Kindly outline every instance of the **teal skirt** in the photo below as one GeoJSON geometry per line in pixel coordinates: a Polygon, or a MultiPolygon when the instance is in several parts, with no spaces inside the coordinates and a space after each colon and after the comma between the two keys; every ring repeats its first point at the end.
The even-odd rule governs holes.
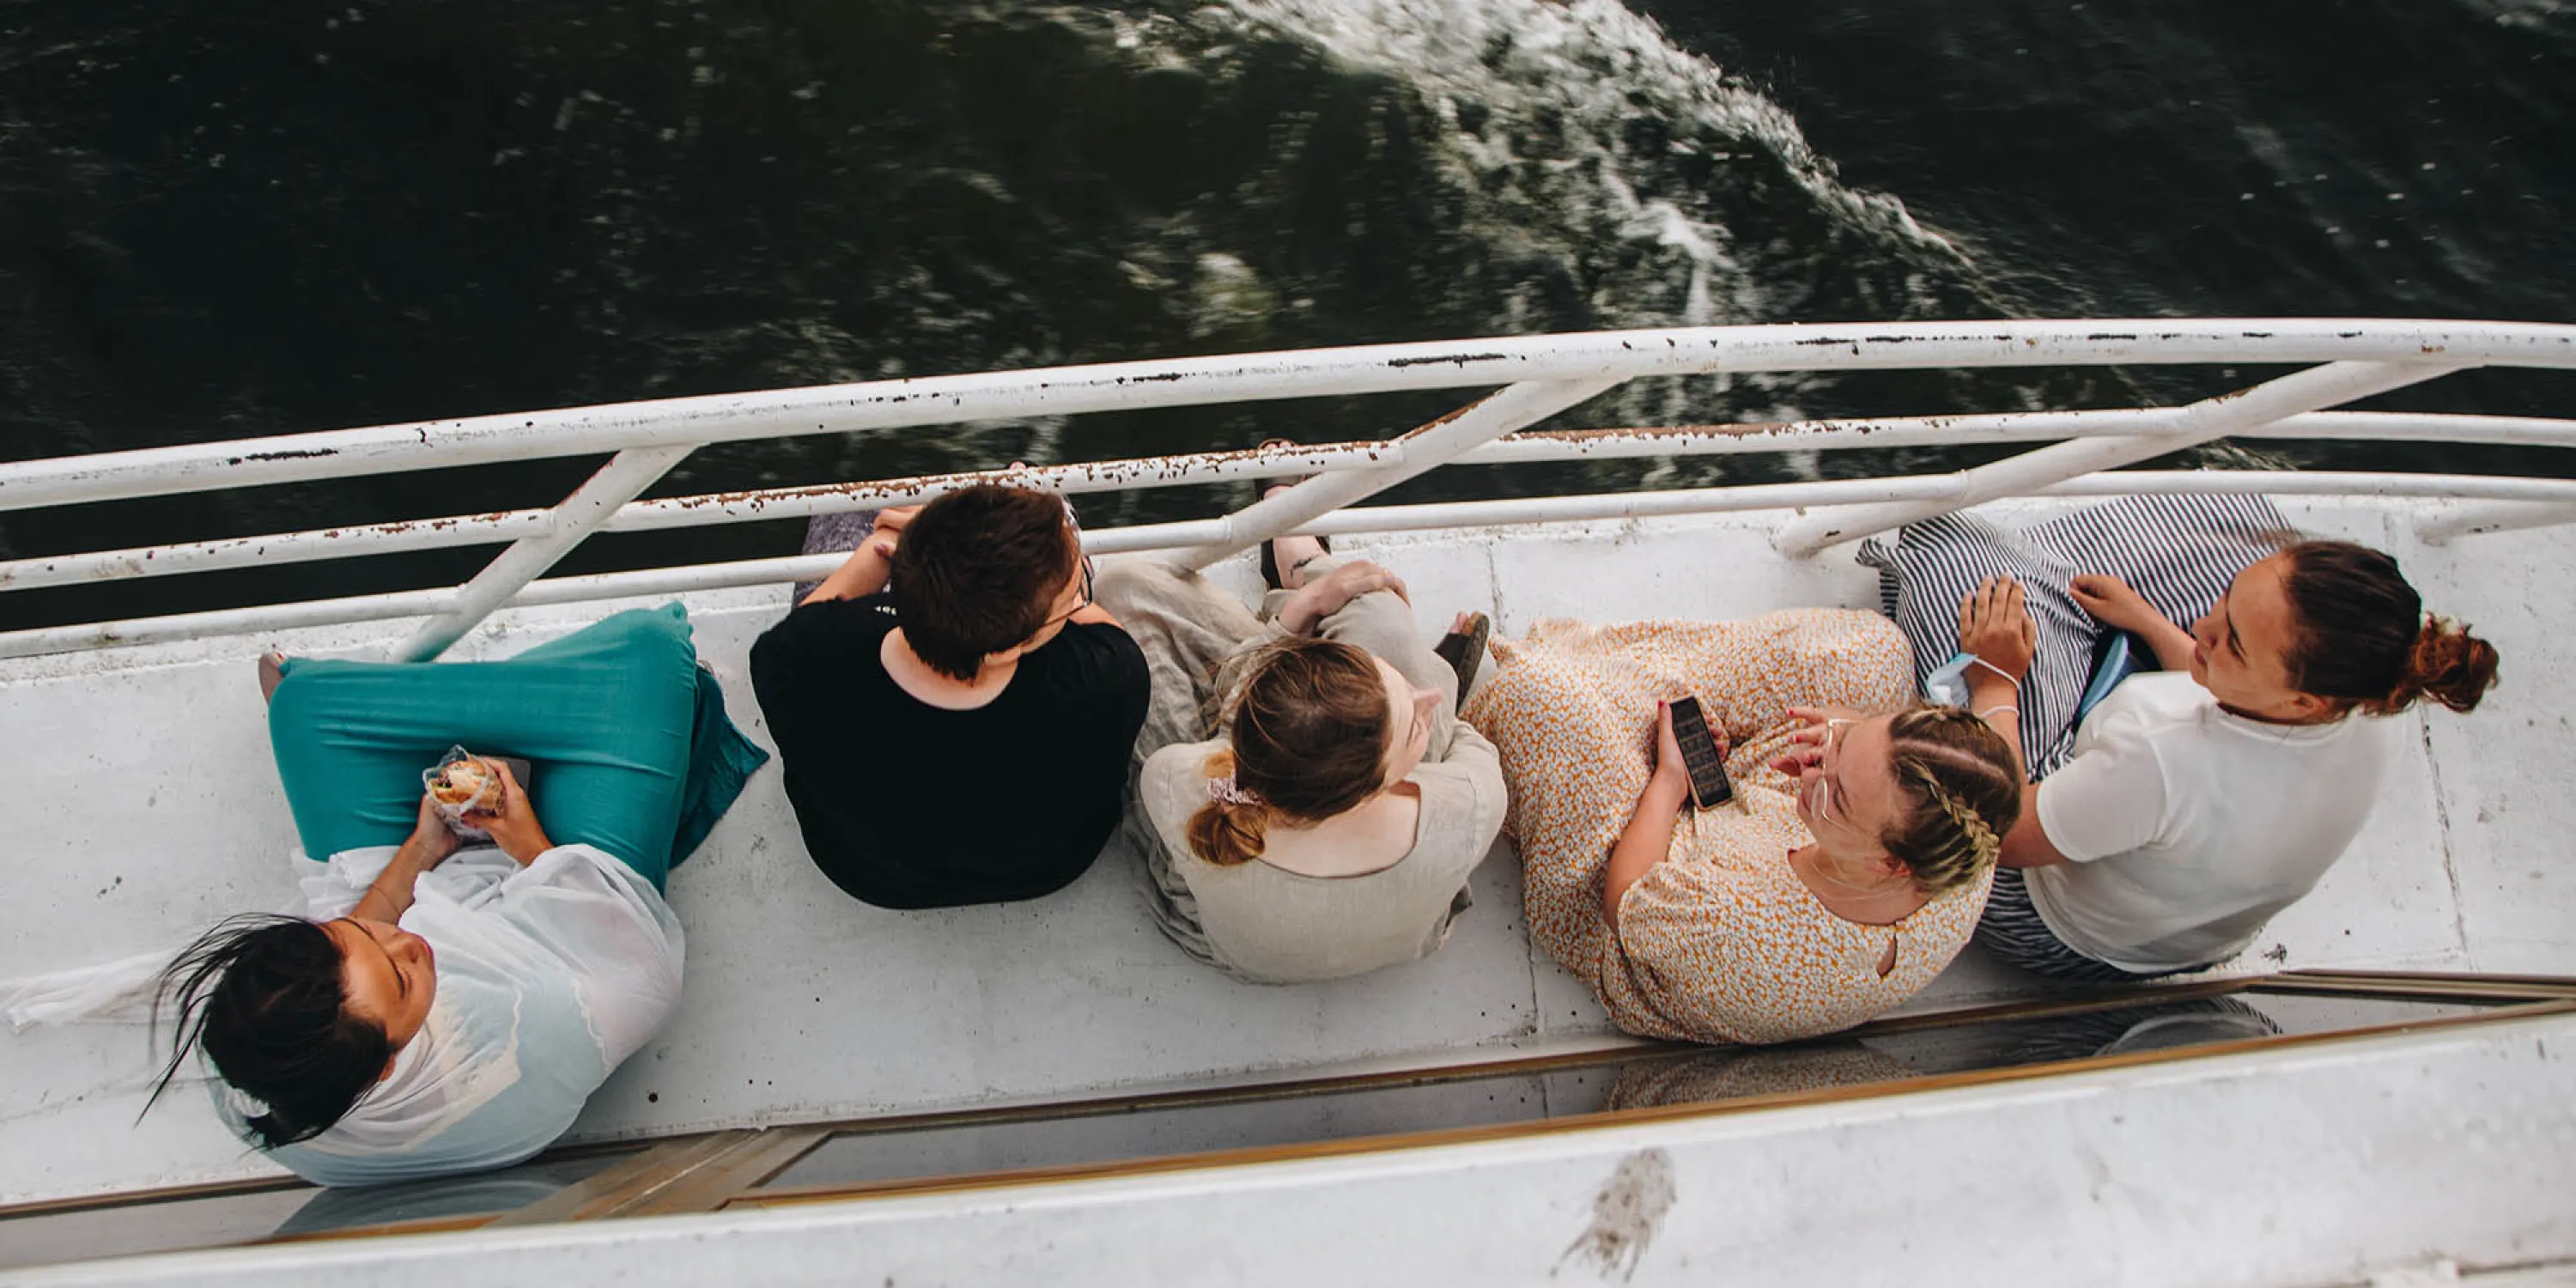
{"type": "Polygon", "coordinates": [[[268,708],[276,763],[303,847],[315,860],[360,847],[399,844],[413,829],[423,791],[422,773],[454,744],[476,754],[525,758],[534,765],[527,789],[545,834],[558,844],[587,843],[612,854],[661,887],[669,869],[696,849],[767,756],[728,720],[716,678],[698,666],[684,609],[677,604],[625,612],[502,661],[408,664],[290,658],[268,708]]]}

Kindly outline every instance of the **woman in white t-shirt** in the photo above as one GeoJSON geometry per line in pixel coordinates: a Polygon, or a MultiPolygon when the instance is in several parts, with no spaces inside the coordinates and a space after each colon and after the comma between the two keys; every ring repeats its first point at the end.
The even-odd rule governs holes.
{"type": "MultiPolygon", "coordinates": [[[[2359,834],[2404,734],[2392,717],[2425,697],[2466,713],[2496,680],[2495,648],[2424,609],[2392,557],[2345,541],[2298,542],[2242,571],[2216,606],[2185,632],[2114,576],[2075,577],[2074,598],[2100,622],[2147,638],[2165,671],[2128,678],[2079,727],[2072,760],[2025,792],[2025,810],[2005,839],[1997,878],[1977,940],[2016,966],[2059,978],[2116,982],[2213,966],[2243,951],[2270,918],[2305,894],[2359,834]]],[[[1980,640],[2028,631],[2018,586],[1991,582],[1962,606],[1963,648],[1978,653],[1980,640]]],[[[1972,705],[2013,740],[2015,675],[1972,667],[1972,705]]]]}

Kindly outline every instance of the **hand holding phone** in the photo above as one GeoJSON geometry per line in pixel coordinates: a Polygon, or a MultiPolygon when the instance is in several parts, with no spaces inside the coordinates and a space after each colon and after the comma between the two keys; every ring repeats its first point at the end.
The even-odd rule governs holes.
{"type": "Polygon", "coordinates": [[[1676,741],[1681,751],[1694,807],[1706,809],[1734,800],[1734,794],[1723,765],[1724,745],[1715,737],[1696,696],[1685,696],[1668,703],[1676,741]]]}

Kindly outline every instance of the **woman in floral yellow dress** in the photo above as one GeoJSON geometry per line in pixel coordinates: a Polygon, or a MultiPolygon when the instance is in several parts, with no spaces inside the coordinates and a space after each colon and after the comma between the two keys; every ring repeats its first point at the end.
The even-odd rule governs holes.
{"type": "MultiPolygon", "coordinates": [[[[1981,910],[2000,839],[2018,817],[2021,775],[2015,751],[1974,713],[1913,703],[1909,650],[1894,625],[1868,613],[1806,608],[1734,623],[1648,622],[1605,627],[1544,620],[1522,641],[1495,641],[1496,674],[1473,696],[1466,716],[1498,746],[1511,800],[1509,829],[1523,856],[1527,913],[1534,936],[1632,1033],[1703,1041],[1777,1042],[1841,1030],[1897,1005],[1929,983],[1968,940],[1981,910]],[[1666,701],[1688,694],[1699,698],[1736,788],[1736,803],[1693,813],[1666,701]]],[[[2011,669],[2012,648],[1987,641],[1979,652],[2011,669]]]]}

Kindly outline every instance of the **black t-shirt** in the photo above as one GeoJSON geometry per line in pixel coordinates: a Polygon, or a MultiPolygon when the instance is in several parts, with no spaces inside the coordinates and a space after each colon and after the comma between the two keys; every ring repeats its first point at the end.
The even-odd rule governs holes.
{"type": "Polygon", "coordinates": [[[815,864],[847,893],[872,905],[911,909],[1028,899],[1061,889],[1088,869],[1120,821],[1132,748],[1144,719],[1150,682],[1142,652],[1125,631],[1113,625],[1069,623],[1053,640],[1023,657],[1003,693],[982,708],[960,711],[928,706],[900,689],[880,662],[883,640],[899,624],[891,601],[882,595],[801,605],[757,641],[749,655],[755,691],[782,759],[785,785],[815,864]]]}

